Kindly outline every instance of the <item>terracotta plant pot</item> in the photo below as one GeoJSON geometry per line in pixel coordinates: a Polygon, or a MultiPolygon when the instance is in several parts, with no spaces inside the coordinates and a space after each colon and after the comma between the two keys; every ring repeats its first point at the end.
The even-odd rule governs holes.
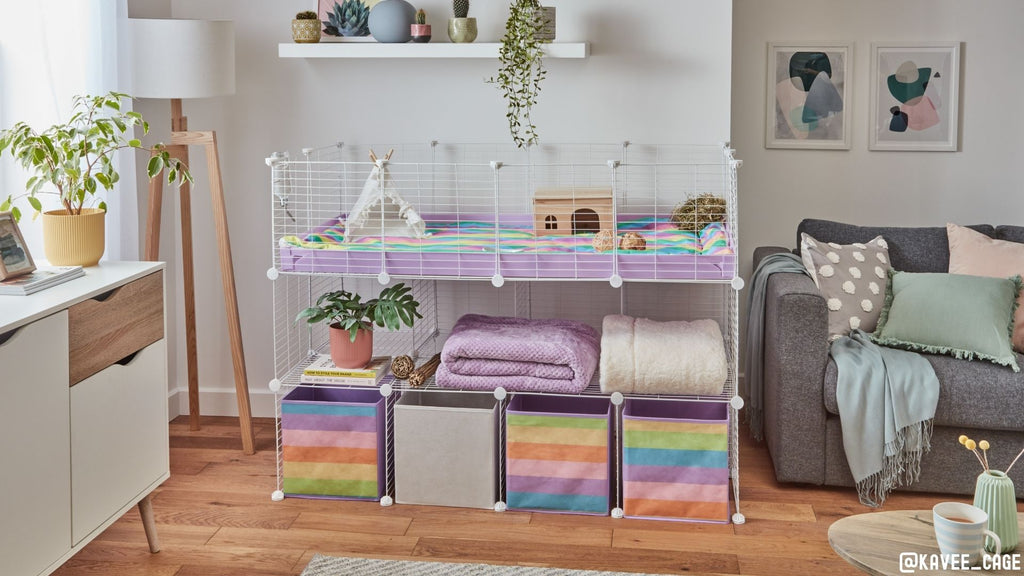
{"type": "Polygon", "coordinates": [[[466,18],[451,18],[448,22],[448,33],[450,40],[454,43],[472,43],[476,38],[478,33],[476,17],[468,17],[466,18]]]}
{"type": "Polygon", "coordinates": [[[359,329],[354,343],[350,338],[349,332],[343,329],[337,324],[331,324],[329,332],[330,356],[335,365],[340,368],[362,368],[366,366],[372,357],[373,347],[373,334],[371,330],[359,329]]]}
{"type": "Polygon", "coordinates": [[[93,208],[83,208],[80,215],[70,215],[64,209],[48,211],[42,214],[42,225],[44,240],[44,253],[50,264],[57,266],[70,266],[74,265],[93,266],[97,264],[104,253],[105,245],[105,211],[93,208]]]}
{"type": "Polygon", "coordinates": [[[293,19],[291,24],[293,40],[297,43],[319,43],[321,34],[321,22],[317,19],[293,19]]]}
{"type": "Polygon", "coordinates": [[[418,43],[425,43],[430,41],[431,37],[431,25],[427,24],[411,24],[411,31],[412,41],[418,43]]]}

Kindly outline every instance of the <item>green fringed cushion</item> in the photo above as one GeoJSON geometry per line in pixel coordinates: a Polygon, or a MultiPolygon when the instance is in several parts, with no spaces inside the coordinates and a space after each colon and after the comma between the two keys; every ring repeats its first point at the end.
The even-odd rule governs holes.
{"type": "Polygon", "coordinates": [[[1016,299],[1022,285],[1020,276],[1005,279],[942,273],[914,273],[891,271],[885,301],[872,341],[880,345],[926,353],[950,355],[960,359],[981,359],[1012,368],[1016,372],[1020,371],[1013,352],[1011,340],[1016,299]]]}

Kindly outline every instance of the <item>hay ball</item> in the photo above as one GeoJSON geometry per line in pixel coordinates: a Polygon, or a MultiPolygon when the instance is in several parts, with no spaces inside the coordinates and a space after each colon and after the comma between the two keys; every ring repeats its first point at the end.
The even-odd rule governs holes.
{"type": "Polygon", "coordinates": [[[726,202],[724,198],[717,197],[713,194],[707,193],[689,199],[677,205],[673,210],[670,220],[675,223],[679,229],[694,232],[700,232],[708,225],[715,222],[724,222],[726,218],[726,202]]]}
{"type": "Polygon", "coordinates": [[[600,230],[594,237],[592,241],[592,245],[595,251],[600,252],[608,251],[613,249],[615,240],[611,230],[600,230]]]}
{"type": "Polygon", "coordinates": [[[638,232],[627,232],[621,237],[620,241],[619,248],[623,250],[646,250],[646,241],[638,232]]]}

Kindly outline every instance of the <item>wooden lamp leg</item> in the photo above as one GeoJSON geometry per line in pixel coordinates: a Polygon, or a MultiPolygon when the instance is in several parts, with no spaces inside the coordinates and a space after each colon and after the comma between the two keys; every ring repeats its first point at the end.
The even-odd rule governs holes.
{"type": "Polygon", "coordinates": [[[219,156],[215,132],[178,132],[172,136],[172,143],[185,145],[192,144],[200,144],[205,147],[210,186],[212,207],[217,239],[228,329],[231,348],[243,450],[244,454],[255,454],[254,436],[241,330],[228,229],[228,224],[219,163],[219,156]]]}
{"type": "MultiPolygon", "coordinates": [[[[184,299],[186,355],[187,367],[190,430],[195,431],[200,430],[200,411],[198,377],[196,321],[193,248],[192,243],[192,230],[190,185],[187,181],[182,183],[179,189],[179,196],[181,216],[181,235],[184,299]]],[[[181,152],[175,156],[188,166],[188,147],[180,146],[181,152]]]]}

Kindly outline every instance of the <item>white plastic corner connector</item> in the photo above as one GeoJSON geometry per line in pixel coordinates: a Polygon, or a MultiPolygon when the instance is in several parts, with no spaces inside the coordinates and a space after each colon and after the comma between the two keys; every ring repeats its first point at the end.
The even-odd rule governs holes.
{"type": "Polygon", "coordinates": [[[616,406],[621,406],[624,402],[624,395],[620,392],[616,391],[611,394],[610,399],[611,403],[616,406]]]}
{"type": "Polygon", "coordinates": [[[609,279],[609,284],[614,288],[619,288],[623,285],[623,280],[621,276],[617,274],[613,274],[609,279]]]}
{"type": "Polygon", "coordinates": [[[278,279],[279,275],[279,271],[276,268],[272,267],[267,270],[266,275],[269,280],[274,281],[278,279]]]}
{"type": "Polygon", "coordinates": [[[742,409],[745,403],[742,397],[737,395],[730,398],[730,405],[733,409],[738,410],[742,409]]]}
{"type": "Polygon", "coordinates": [[[611,513],[611,517],[617,519],[622,519],[624,516],[624,512],[622,508],[617,507],[612,509],[611,513]]]}
{"type": "Polygon", "coordinates": [[[379,391],[382,397],[386,398],[390,396],[394,392],[392,385],[389,383],[385,383],[380,386],[379,391]]]}
{"type": "Polygon", "coordinates": [[[378,274],[377,279],[380,285],[384,285],[388,284],[391,279],[390,275],[387,272],[383,271],[378,274]]]}
{"type": "Polygon", "coordinates": [[[745,285],[745,281],[741,277],[737,276],[732,279],[730,283],[732,288],[733,289],[738,291],[743,289],[745,285]]]}
{"type": "Polygon", "coordinates": [[[287,154],[282,152],[273,152],[270,157],[265,159],[266,164],[271,167],[276,167],[276,165],[286,161],[288,158],[287,154]]]}
{"type": "Polygon", "coordinates": [[[507,504],[504,502],[500,501],[495,503],[493,508],[495,512],[505,512],[507,509],[507,504]]]}
{"type": "Polygon", "coordinates": [[[491,161],[489,164],[491,168],[495,171],[500,170],[503,166],[503,162],[497,161],[491,161]]]}
{"type": "Polygon", "coordinates": [[[610,169],[615,169],[619,167],[620,165],[620,161],[618,160],[609,160],[608,159],[607,164],[610,169]]]}
{"type": "Polygon", "coordinates": [[[493,394],[495,398],[499,401],[503,401],[507,396],[507,390],[503,387],[499,386],[494,389],[493,394]]]}
{"type": "Polygon", "coordinates": [[[380,500],[380,505],[383,507],[389,507],[393,505],[394,501],[392,497],[388,495],[384,495],[380,500]]]}
{"type": "Polygon", "coordinates": [[[269,380],[268,386],[269,390],[276,393],[280,390],[281,386],[281,381],[276,378],[269,380]]]}
{"type": "Polygon", "coordinates": [[[284,499],[284,495],[283,491],[279,490],[274,490],[271,495],[271,497],[272,501],[277,502],[281,501],[284,499]]]}
{"type": "Polygon", "coordinates": [[[491,282],[494,287],[499,288],[504,285],[504,277],[500,274],[496,274],[492,277],[491,282]]]}
{"type": "Polygon", "coordinates": [[[732,515],[732,520],[733,524],[740,525],[745,523],[745,516],[738,512],[732,515]]]}

